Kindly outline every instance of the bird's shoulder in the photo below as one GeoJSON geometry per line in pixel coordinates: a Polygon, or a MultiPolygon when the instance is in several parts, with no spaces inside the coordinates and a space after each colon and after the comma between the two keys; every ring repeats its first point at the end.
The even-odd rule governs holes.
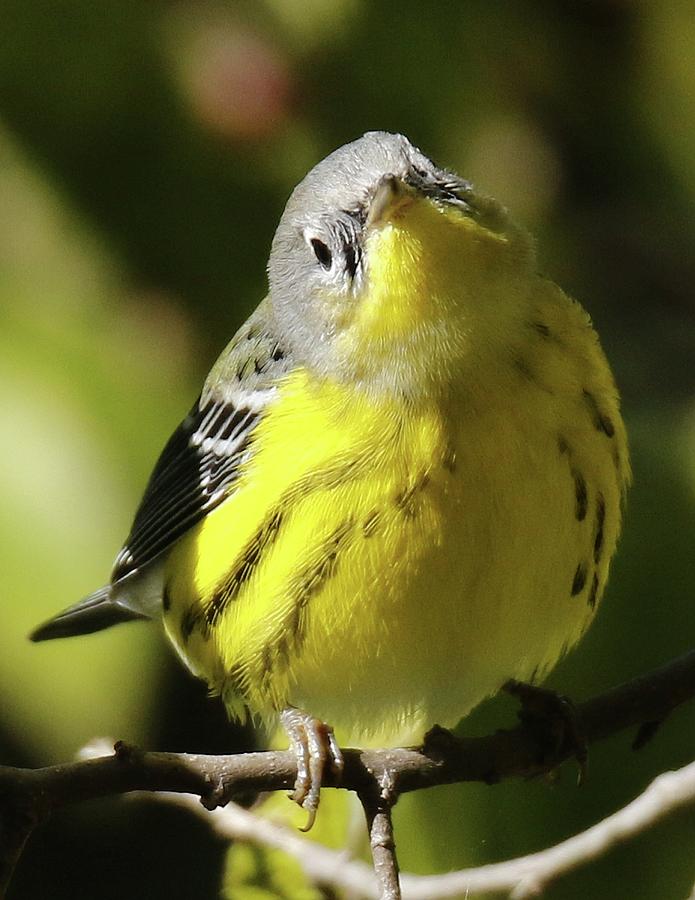
{"type": "Polygon", "coordinates": [[[268,301],[264,301],[238,331],[215,363],[196,402],[167,442],[156,463],[136,513],[130,533],[115,561],[111,582],[118,582],[142,570],[167,550],[191,528],[225,499],[237,480],[241,466],[251,451],[254,431],[272,402],[279,381],[292,366],[291,354],[278,336],[270,314],[268,301]]]}

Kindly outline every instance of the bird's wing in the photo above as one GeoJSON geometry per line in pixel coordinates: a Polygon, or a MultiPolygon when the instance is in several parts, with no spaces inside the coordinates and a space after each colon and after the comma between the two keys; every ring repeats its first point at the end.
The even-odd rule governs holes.
{"type": "Polygon", "coordinates": [[[235,480],[247,450],[249,439],[260,413],[243,407],[213,400],[206,403],[199,400],[168,441],[156,464],[138,509],[129,535],[115,562],[111,580],[118,581],[146,566],[224,499],[235,480]]]}
{"type": "Polygon", "coordinates": [[[148,565],[226,498],[239,475],[241,465],[250,453],[254,429],[274,395],[280,379],[291,366],[290,358],[274,335],[269,322],[267,304],[265,300],[230,343],[211,372],[200,398],[167,443],[156,464],[135,517],[130,533],[114,564],[112,583],[118,582],[148,565]]]}

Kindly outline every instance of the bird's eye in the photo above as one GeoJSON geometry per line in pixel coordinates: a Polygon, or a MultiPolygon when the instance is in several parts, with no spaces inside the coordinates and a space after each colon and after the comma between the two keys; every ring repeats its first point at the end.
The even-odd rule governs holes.
{"type": "Polygon", "coordinates": [[[332,254],[328,246],[320,240],[316,238],[312,238],[310,242],[311,246],[318,261],[325,270],[330,270],[332,263],[332,254]]]}

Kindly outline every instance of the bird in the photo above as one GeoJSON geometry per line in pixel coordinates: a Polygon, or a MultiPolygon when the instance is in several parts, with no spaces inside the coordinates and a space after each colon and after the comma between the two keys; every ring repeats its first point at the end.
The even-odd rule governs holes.
{"type": "Polygon", "coordinates": [[[351,740],[389,738],[436,724],[449,728],[511,679],[537,684],[588,628],[601,600],[618,540],[630,471],[628,443],[613,375],[586,310],[539,271],[533,240],[496,201],[453,172],[432,162],[403,135],[374,131],[339,148],[317,164],[293,190],[275,232],[268,261],[268,293],[216,361],[194,405],[170,438],[157,461],[107,585],[40,626],[30,636],[36,641],[87,633],[138,618],[159,621],[185,665],[221,697],[231,717],[284,726],[298,760],[294,798],[314,822],[326,765],[340,771],[343,757],[333,727],[351,740]]]}

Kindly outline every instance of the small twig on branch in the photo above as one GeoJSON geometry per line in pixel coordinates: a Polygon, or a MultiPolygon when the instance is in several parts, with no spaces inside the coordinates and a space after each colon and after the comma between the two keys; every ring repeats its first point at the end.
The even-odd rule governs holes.
{"type": "MultiPolygon", "coordinates": [[[[168,791],[197,794],[207,806],[221,804],[241,793],[290,789],[297,775],[294,754],[286,750],[223,756],[145,752],[117,743],[114,756],[32,770],[0,767],[0,834],[4,839],[0,852],[0,898],[29,827],[63,806],[109,795],[137,791],[168,791]]],[[[437,734],[421,749],[345,750],[345,768],[340,785],[363,796],[384,784],[390,785],[390,796],[393,801],[402,793],[435,785],[466,781],[481,781],[489,783],[516,776],[527,777],[552,770],[574,753],[573,747],[540,748],[532,730],[522,725],[481,738],[436,740],[437,734]]],[[[661,668],[622,685],[578,706],[587,742],[591,743],[629,727],[640,727],[646,722],[662,722],[677,705],[695,695],[695,650],[661,668]]],[[[331,772],[326,772],[325,786],[338,786],[331,772]]]]}
{"type": "Polygon", "coordinates": [[[398,865],[391,810],[396,797],[393,793],[391,780],[386,778],[380,783],[375,782],[370,790],[357,792],[364,810],[367,823],[374,870],[381,900],[401,900],[398,865]]]}

